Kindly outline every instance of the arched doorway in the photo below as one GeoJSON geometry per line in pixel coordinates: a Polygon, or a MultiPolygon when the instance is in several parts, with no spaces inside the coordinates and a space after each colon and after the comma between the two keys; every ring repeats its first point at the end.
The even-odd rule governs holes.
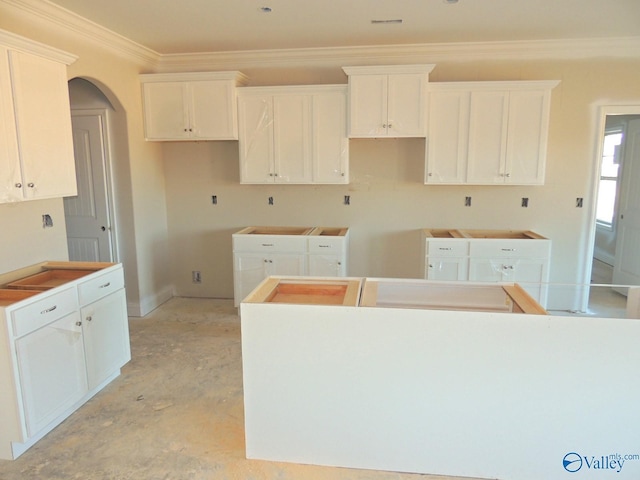
{"type": "Polygon", "coordinates": [[[114,130],[120,130],[117,125],[120,117],[112,102],[94,82],[80,78],[74,78],[69,83],[69,88],[78,192],[77,196],[64,199],[65,218],[67,229],[67,241],[70,260],[120,262],[120,251],[118,239],[118,218],[116,204],[116,185],[119,181],[114,172],[114,130]]]}

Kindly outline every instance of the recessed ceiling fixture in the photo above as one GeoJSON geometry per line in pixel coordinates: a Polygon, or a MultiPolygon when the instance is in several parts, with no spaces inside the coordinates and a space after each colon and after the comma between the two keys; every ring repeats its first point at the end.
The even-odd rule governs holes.
{"type": "Polygon", "coordinates": [[[450,4],[454,4],[458,3],[459,0],[443,0],[443,3],[450,4]]]}
{"type": "Polygon", "coordinates": [[[260,7],[260,11],[264,13],[268,13],[272,12],[272,8],[267,6],[262,6],[264,7],[260,7]]]}
{"type": "Polygon", "coordinates": [[[404,21],[401,19],[386,19],[384,20],[371,20],[371,23],[374,24],[400,24],[404,21]]]}

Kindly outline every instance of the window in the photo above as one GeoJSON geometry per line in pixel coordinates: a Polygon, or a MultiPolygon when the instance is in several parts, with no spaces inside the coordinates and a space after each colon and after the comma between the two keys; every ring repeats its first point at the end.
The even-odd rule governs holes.
{"type": "Polygon", "coordinates": [[[618,187],[620,168],[620,153],[623,136],[623,132],[619,129],[612,131],[607,131],[604,138],[603,151],[596,212],[596,220],[599,225],[613,230],[613,222],[615,213],[616,195],[618,187]]]}

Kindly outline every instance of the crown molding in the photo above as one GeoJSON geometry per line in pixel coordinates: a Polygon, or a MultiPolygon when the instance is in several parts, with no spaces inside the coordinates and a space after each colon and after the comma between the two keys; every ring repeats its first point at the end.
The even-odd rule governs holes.
{"type": "Polygon", "coordinates": [[[338,63],[355,65],[385,62],[387,64],[457,62],[491,60],[558,60],[604,58],[640,58],[640,36],[619,38],[490,42],[423,44],[319,48],[241,51],[160,55],[158,71],[214,70],[237,69],[276,66],[314,66],[331,65],[338,63]]]}
{"type": "Polygon", "coordinates": [[[77,56],[68,53],[60,50],[9,32],[4,31],[0,31],[0,42],[3,46],[7,46],[13,49],[38,55],[69,65],[77,60],[77,56]]]}
{"type": "Polygon", "coordinates": [[[240,70],[244,68],[258,68],[306,66],[319,66],[384,64],[443,63],[490,60],[558,60],[604,58],[640,58],[640,37],[538,40],[534,41],[448,43],[316,48],[215,52],[176,54],[162,54],[128,39],[89,20],[46,0],[0,0],[4,4],[30,15],[38,17],[54,25],[73,32],[121,56],[142,63],[149,72],[172,72],[226,70],[240,70]]]}
{"type": "Polygon", "coordinates": [[[47,0],[0,0],[0,2],[11,6],[28,15],[37,17],[57,27],[62,27],[65,31],[70,31],[121,56],[143,64],[149,69],[156,69],[160,57],[158,53],[142,45],[136,43],[120,35],[70,11],[52,3],[47,0]]]}

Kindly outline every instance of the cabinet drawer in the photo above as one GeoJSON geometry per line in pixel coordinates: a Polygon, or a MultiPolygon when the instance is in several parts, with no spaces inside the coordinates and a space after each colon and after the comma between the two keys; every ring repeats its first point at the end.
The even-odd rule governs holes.
{"type": "Polygon", "coordinates": [[[346,243],[343,237],[324,237],[321,236],[317,237],[309,237],[309,253],[332,254],[338,254],[343,253],[346,249],[346,243]]]}
{"type": "Polygon", "coordinates": [[[545,258],[549,256],[550,251],[550,242],[547,240],[477,240],[470,243],[470,256],[480,258],[511,258],[516,257],[539,258],[545,258]]]}
{"type": "Polygon", "coordinates": [[[78,284],[79,296],[79,301],[80,305],[86,305],[95,301],[124,287],[124,281],[122,269],[117,270],[102,274],[78,284]]]}
{"type": "Polygon", "coordinates": [[[56,293],[34,301],[23,307],[16,309],[12,315],[12,326],[13,334],[17,337],[21,336],[38,329],[79,309],[75,288],[71,287],[56,293]]]}
{"type": "Polygon", "coordinates": [[[427,252],[430,257],[437,256],[465,257],[469,254],[469,242],[465,240],[427,240],[427,252]]]}
{"type": "Polygon", "coordinates": [[[297,252],[302,253],[306,252],[307,240],[307,236],[292,236],[270,235],[239,235],[233,237],[233,250],[237,252],[282,252],[293,253],[297,252]]]}

